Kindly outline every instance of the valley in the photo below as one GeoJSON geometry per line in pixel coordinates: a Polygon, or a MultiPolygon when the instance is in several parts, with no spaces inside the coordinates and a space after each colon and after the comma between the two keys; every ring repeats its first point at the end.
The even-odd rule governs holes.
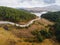
{"type": "Polygon", "coordinates": [[[60,36],[59,38],[60,34],[59,36],[60,32],[60,23],[59,25],[60,21],[60,15],[59,17],[60,12],[59,11],[57,12],[44,12],[46,11],[42,12],[34,13],[35,12],[30,12],[23,10],[19,10],[14,8],[6,7],[0,7],[0,45],[60,45],[59,40],[60,42],[60,36]]]}

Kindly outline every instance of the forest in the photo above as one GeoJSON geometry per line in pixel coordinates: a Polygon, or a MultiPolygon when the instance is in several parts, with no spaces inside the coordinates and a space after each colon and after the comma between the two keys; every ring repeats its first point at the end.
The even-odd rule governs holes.
{"type": "Polygon", "coordinates": [[[56,12],[49,12],[45,14],[41,15],[41,17],[49,20],[55,22],[60,22],[60,11],[56,12]]]}
{"type": "Polygon", "coordinates": [[[6,7],[0,6],[0,20],[7,21],[16,22],[25,21],[29,21],[36,18],[36,15],[35,15],[23,10],[19,10],[14,8],[6,7]]]}

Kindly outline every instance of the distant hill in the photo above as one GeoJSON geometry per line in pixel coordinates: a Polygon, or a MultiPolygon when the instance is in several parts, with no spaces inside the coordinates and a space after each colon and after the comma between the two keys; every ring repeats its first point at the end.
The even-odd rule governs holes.
{"type": "Polygon", "coordinates": [[[36,13],[47,11],[60,11],[60,6],[56,5],[52,5],[44,7],[40,7],[28,8],[23,8],[23,9],[28,11],[31,12],[36,12],[34,13],[38,12],[36,13]]]}
{"type": "Polygon", "coordinates": [[[15,22],[28,21],[36,18],[36,16],[35,15],[23,10],[13,9],[15,8],[6,7],[0,6],[0,20],[9,21],[15,22]]]}
{"type": "Polygon", "coordinates": [[[41,17],[47,19],[51,21],[60,23],[60,11],[56,11],[58,12],[49,12],[45,14],[42,14],[41,17]]]}
{"type": "Polygon", "coordinates": [[[45,10],[50,11],[60,11],[60,6],[56,5],[53,5],[49,6],[45,7],[44,6],[45,10]]]}

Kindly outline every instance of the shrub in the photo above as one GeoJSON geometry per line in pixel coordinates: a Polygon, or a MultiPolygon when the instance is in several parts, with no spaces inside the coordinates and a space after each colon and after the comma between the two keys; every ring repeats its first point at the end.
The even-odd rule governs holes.
{"type": "Polygon", "coordinates": [[[9,27],[6,25],[2,27],[6,30],[9,30],[9,27]]]}
{"type": "Polygon", "coordinates": [[[38,32],[36,36],[38,41],[41,42],[44,40],[41,34],[39,33],[38,32]]]}
{"type": "Polygon", "coordinates": [[[35,35],[39,32],[36,30],[31,32],[34,36],[35,35]]]}
{"type": "Polygon", "coordinates": [[[48,32],[44,30],[41,30],[39,31],[36,30],[31,33],[36,37],[39,42],[41,42],[45,39],[47,38],[51,38],[52,37],[51,32],[48,32]]]}
{"type": "Polygon", "coordinates": [[[50,38],[51,36],[50,32],[44,31],[46,30],[41,30],[40,32],[42,36],[44,36],[46,38],[50,38]]]}
{"type": "Polygon", "coordinates": [[[43,38],[39,31],[35,30],[37,31],[33,31],[32,34],[36,37],[39,42],[42,42],[43,40],[43,38]]]}

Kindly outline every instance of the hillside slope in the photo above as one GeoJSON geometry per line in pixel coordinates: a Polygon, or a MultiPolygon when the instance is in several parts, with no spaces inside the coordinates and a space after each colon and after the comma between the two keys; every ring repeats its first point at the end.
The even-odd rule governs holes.
{"type": "Polygon", "coordinates": [[[6,7],[0,6],[0,20],[9,21],[16,22],[20,22],[24,21],[22,22],[29,21],[36,18],[36,16],[35,15],[30,13],[23,10],[13,9],[15,8],[6,7]]]}
{"type": "Polygon", "coordinates": [[[49,21],[42,18],[42,19],[36,21],[31,25],[29,27],[23,28],[18,27],[10,25],[6,24],[8,25],[4,24],[6,25],[2,24],[4,25],[0,25],[0,45],[52,45],[56,43],[54,41],[50,39],[46,39],[42,42],[41,43],[36,41],[37,42],[30,42],[28,41],[32,41],[36,38],[34,38],[35,36],[31,34],[31,32],[37,30],[37,31],[47,28],[44,26],[53,25],[54,23],[49,21]]]}

